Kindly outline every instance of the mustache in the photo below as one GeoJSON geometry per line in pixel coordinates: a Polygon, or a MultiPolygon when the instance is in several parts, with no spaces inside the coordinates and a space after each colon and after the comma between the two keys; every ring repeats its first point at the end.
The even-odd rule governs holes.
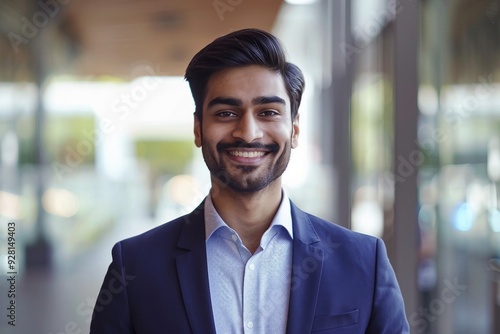
{"type": "Polygon", "coordinates": [[[259,149],[268,151],[273,152],[277,152],[279,149],[279,145],[274,143],[270,144],[264,144],[257,142],[253,143],[249,143],[242,141],[236,141],[234,142],[228,143],[222,142],[217,144],[216,146],[217,152],[221,152],[228,149],[238,148],[251,149],[259,149]]]}

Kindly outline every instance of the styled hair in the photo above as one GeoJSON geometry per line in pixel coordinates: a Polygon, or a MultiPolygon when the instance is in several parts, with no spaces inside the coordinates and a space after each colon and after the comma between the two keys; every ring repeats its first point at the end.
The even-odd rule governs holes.
{"type": "Polygon", "coordinates": [[[257,65],[262,66],[281,74],[284,80],[285,86],[290,100],[292,121],[296,117],[300,104],[305,83],[301,70],[295,65],[286,61],[285,52],[279,40],[271,34],[265,31],[257,29],[244,29],[227,34],[216,39],[201,50],[193,57],[186,70],[185,77],[189,84],[195,104],[195,114],[201,122],[202,118],[203,101],[205,97],[207,84],[212,75],[224,69],[257,65]]]}

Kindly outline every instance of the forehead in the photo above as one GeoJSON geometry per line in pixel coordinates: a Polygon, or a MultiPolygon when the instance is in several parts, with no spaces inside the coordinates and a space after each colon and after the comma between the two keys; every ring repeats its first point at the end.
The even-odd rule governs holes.
{"type": "Polygon", "coordinates": [[[290,104],[283,77],[280,73],[261,66],[252,65],[252,66],[225,69],[212,75],[209,80],[206,88],[206,92],[204,102],[205,107],[207,102],[217,97],[234,97],[245,101],[249,101],[257,97],[266,96],[277,96],[285,100],[288,108],[290,104]]]}

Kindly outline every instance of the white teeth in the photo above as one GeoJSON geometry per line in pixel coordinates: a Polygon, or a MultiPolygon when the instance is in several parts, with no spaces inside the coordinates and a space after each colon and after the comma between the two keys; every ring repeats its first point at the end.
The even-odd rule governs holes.
{"type": "Polygon", "coordinates": [[[234,156],[242,157],[247,158],[252,158],[264,156],[265,152],[259,151],[249,151],[251,152],[245,151],[229,151],[230,154],[234,156]]]}

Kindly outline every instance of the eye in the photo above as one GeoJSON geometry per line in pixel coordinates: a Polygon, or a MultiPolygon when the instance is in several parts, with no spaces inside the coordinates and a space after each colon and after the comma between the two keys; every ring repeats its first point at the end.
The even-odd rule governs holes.
{"type": "Polygon", "coordinates": [[[223,111],[219,112],[215,115],[222,118],[235,117],[237,116],[236,113],[235,113],[231,111],[223,111]]]}
{"type": "Polygon", "coordinates": [[[260,115],[265,116],[275,116],[280,115],[278,114],[280,113],[275,110],[265,110],[261,112],[260,115]]]}

